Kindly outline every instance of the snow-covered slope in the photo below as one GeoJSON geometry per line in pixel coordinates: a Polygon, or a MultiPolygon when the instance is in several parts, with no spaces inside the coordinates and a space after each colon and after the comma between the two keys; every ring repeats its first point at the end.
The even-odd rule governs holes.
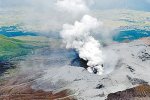
{"type": "MultiPolygon", "coordinates": [[[[69,65],[50,68],[46,69],[45,73],[42,77],[37,79],[36,82],[31,86],[35,89],[42,89],[46,91],[48,91],[53,90],[58,91],[66,89],[71,89],[73,92],[73,94],[77,99],[82,100],[102,100],[106,99],[108,94],[134,87],[140,84],[148,84],[150,81],[150,76],[149,78],[150,72],[150,45],[142,39],[141,40],[137,40],[129,43],[120,43],[112,44],[104,48],[104,50],[110,50],[117,54],[118,56],[118,61],[116,66],[112,68],[112,66],[109,67],[113,69],[114,70],[106,74],[104,74],[100,76],[98,75],[92,74],[88,72],[83,68],[82,67],[70,66],[69,65]]],[[[113,55],[112,57],[110,53],[111,60],[114,61],[113,55]]]]}

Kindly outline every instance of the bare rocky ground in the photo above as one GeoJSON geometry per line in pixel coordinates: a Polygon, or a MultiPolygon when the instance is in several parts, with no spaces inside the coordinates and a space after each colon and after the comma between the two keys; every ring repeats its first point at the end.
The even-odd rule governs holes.
{"type": "Polygon", "coordinates": [[[5,80],[4,79],[2,83],[1,81],[0,88],[0,100],[75,100],[75,98],[71,95],[71,91],[66,89],[58,92],[49,91],[37,90],[31,88],[31,86],[34,81],[34,79],[25,79],[26,75],[20,75],[22,76],[10,77],[5,80]]]}
{"type": "Polygon", "coordinates": [[[149,84],[150,80],[149,75],[150,68],[149,67],[150,62],[149,58],[150,51],[149,53],[150,47],[149,38],[138,40],[129,43],[115,44],[110,45],[105,48],[111,49],[118,53],[120,56],[119,62],[115,68],[110,72],[101,76],[89,73],[85,69],[81,67],[71,66],[69,64],[71,58],[68,57],[68,53],[61,49],[60,51],[56,50],[50,52],[46,49],[44,49],[44,55],[39,52],[43,52],[43,51],[40,51],[36,54],[30,57],[26,61],[22,61],[19,65],[19,72],[11,77],[7,77],[1,82],[0,89],[0,100],[72,100],[76,99],[81,100],[121,100],[149,100],[150,87],[149,84]]]}
{"type": "MultiPolygon", "coordinates": [[[[67,89],[62,90],[58,91],[45,91],[41,89],[34,89],[32,88],[32,84],[34,84],[37,82],[35,80],[41,77],[42,74],[43,76],[43,69],[44,71],[47,67],[52,66],[60,65],[61,66],[66,63],[67,60],[61,55],[58,57],[54,55],[59,53],[56,51],[51,52],[50,48],[44,48],[44,51],[38,50],[32,55],[25,60],[19,62],[15,65],[13,66],[16,66],[15,69],[11,69],[5,72],[4,76],[1,78],[0,85],[0,100],[75,100],[75,99],[72,95],[72,94],[71,90],[67,89]],[[59,64],[56,64],[57,61],[54,60],[58,60],[59,64]],[[59,60],[63,59],[62,60],[62,61],[59,60]]],[[[63,55],[64,50],[60,50],[59,54],[60,53],[62,53],[63,55]]]]}
{"type": "Polygon", "coordinates": [[[0,86],[0,100],[76,100],[71,96],[69,94],[69,90],[64,90],[57,93],[53,93],[52,91],[46,92],[42,90],[35,90],[31,88],[29,84],[23,83],[25,84],[18,84],[10,85],[12,84],[8,85],[0,86]]]}
{"type": "Polygon", "coordinates": [[[150,98],[150,86],[148,85],[142,85],[129,89],[122,91],[121,91],[114,93],[109,94],[107,99],[105,100],[149,100],[150,98]]]}

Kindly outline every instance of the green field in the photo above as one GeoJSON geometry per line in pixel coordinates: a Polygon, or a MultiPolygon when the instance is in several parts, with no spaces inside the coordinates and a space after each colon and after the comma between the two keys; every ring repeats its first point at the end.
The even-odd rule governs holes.
{"type": "Polygon", "coordinates": [[[6,60],[10,60],[12,58],[28,54],[29,53],[34,49],[34,46],[30,45],[32,44],[27,43],[24,41],[23,41],[16,39],[11,38],[1,35],[0,36],[0,61],[6,60]]]}

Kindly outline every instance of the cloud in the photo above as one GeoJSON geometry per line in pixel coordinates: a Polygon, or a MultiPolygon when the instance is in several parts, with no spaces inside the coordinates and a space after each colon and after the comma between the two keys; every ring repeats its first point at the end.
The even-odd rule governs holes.
{"type": "Polygon", "coordinates": [[[92,37],[92,34],[94,30],[102,26],[102,22],[99,21],[95,18],[89,15],[84,15],[82,19],[79,21],[75,21],[74,25],[66,24],[63,25],[63,30],[61,31],[61,35],[65,43],[67,48],[73,48],[79,53],[79,57],[87,61],[88,61],[87,64],[89,66],[88,69],[89,72],[94,73],[101,75],[103,72],[102,63],[103,65],[103,56],[102,52],[100,48],[101,48],[100,43],[92,37]]]}
{"type": "Polygon", "coordinates": [[[104,0],[0,0],[0,10],[2,11],[6,11],[7,9],[7,13],[10,18],[14,18],[16,17],[13,17],[17,15],[19,19],[14,19],[17,21],[14,23],[22,24],[23,28],[27,29],[25,30],[35,31],[39,31],[42,33],[47,33],[51,31],[57,31],[61,30],[63,24],[66,23],[72,23],[76,20],[77,20],[81,19],[84,14],[89,14],[95,10],[95,9],[98,10],[123,8],[140,9],[149,9],[150,11],[149,0],[104,0]],[[10,16],[9,12],[10,13],[12,13],[15,15],[10,16]],[[14,11],[17,10],[17,13],[14,11]],[[135,3],[136,1],[136,5],[135,3]]]}
{"type": "Polygon", "coordinates": [[[25,30],[30,31],[34,31],[42,33],[48,33],[52,31],[57,32],[60,30],[61,30],[63,24],[68,22],[69,23],[73,23],[76,19],[80,19],[84,13],[88,12],[89,8],[87,6],[88,3],[87,0],[48,0],[9,0],[0,0],[0,10],[3,11],[7,11],[8,16],[10,16],[9,13],[15,14],[11,17],[18,15],[16,16],[19,16],[19,19],[15,19],[19,25],[21,22],[21,25],[25,30]],[[17,14],[16,12],[17,10],[17,14]]]}
{"type": "MultiPolygon", "coordinates": [[[[16,20],[16,23],[20,24],[21,23],[22,28],[23,28],[28,31],[33,31],[43,33],[48,33],[52,31],[57,32],[60,30],[61,30],[63,24],[67,22],[74,22],[75,19],[80,16],[75,16],[66,12],[67,11],[60,11],[56,6],[56,0],[21,0],[13,0],[15,1],[9,0],[0,0],[0,10],[3,11],[7,11],[7,16],[9,16],[14,20],[16,20]],[[15,16],[17,15],[18,17],[18,19],[15,19],[14,15],[15,16]],[[12,17],[10,15],[10,13],[12,14],[12,17]],[[17,10],[17,13],[16,12],[17,10]]],[[[79,9],[78,7],[77,9],[79,9]]]]}
{"type": "Polygon", "coordinates": [[[150,1],[150,0],[0,0],[0,8],[11,7],[28,7],[30,5],[34,5],[34,6],[38,4],[41,4],[41,7],[45,6],[45,7],[53,5],[54,2],[58,2],[56,3],[61,9],[63,6],[63,9],[67,8],[66,10],[70,12],[70,11],[74,10],[75,11],[77,11],[80,7],[83,11],[89,9],[89,7],[87,7],[87,5],[91,7],[91,8],[100,9],[108,9],[121,8],[138,9],[144,10],[143,6],[144,7],[145,5],[145,8],[150,10],[150,7],[146,7],[149,5],[150,1]]]}
{"type": "Polygon", "coordinates": [[[83,12],[87,12],[89,9],[86,4],[85,0],[57,0],[56,5],[59,10],[66,11],[70,13],[72,13],[72,12],[76,14],[83,12]]]}

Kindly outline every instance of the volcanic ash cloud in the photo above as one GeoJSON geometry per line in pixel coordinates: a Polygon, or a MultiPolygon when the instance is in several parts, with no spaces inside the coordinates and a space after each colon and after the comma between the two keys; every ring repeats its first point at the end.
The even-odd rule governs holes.
{"type": "Polygon", "coordinates": [[[84,15],[82,19],[79,21],[77,21],[73,24],[75,25],[65,24],[63,25],[63,29],[60,33],[64,41],[65,44],[66,42],[66,48],[74,48],[79,53],[79,57],[89,62],[87,64],[89,67],[87,69],[89,72],[94,73],[101,75],[103,72],[103,56],[100,43],[96,40],[92,36],[93,31],[97,29],[98,27],[102,26],[102,22],[100,22],[95,18],[91,16],[87,15],[84,15]]]}

